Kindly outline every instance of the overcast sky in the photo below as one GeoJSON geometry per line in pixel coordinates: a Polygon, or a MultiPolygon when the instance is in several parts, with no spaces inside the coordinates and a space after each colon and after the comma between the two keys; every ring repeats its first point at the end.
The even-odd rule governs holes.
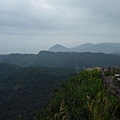
{"type": "Polygon", "coordinates": [[[59,44],[63,45],[67,47],[74,47],[86,43],[98,43],[105,42],[112,43],[110,42],[120,43],[120,0],[0,0],[0,54],[13,53],[37,53],[41,50],[46,50],[55,44],[59,44]]]}

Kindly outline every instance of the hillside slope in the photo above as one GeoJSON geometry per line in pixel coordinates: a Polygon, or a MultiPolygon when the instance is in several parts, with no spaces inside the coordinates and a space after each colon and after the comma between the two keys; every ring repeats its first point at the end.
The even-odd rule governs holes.
{"type": "Polygon", "coordinates": [[[72,70],[64,69],[60,69],[56,68],[52,69],[48,68],[30,67],[19,67],[14,65],[8,64],[2,64],[4,63],[0,64],[0,120],[14,120],[16,116],[16,115],[20,115],[22,118],[22,120],[33,120],[35,113],[35,111],[41,108],[43,108],[46,103],[49,99],[53,90],[60,85],[66,81],[72,76],[74,75],[74,72],[72,70]]]}
{"type": "Polygon", "coordinates": [[[95,70],[93,71],[82,71],[77,77],[73,78],[72,78],[64,85],[58,90],[57,90],[51,99],[51,100],[44,111],[41,114],[39,113],[36,114],[35,118],[38,118],[35,120],[119,120],[120,118],[119,114],[120,106],[120,99],[119,99],[111,94],[108,94],[105,85],[103,84],[100,76],[101,76],[100,72],[99,72],[95,70]]]}

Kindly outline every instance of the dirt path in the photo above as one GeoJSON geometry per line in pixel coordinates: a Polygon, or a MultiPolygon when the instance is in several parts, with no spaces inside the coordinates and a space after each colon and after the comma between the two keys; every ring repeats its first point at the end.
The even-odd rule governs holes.
{"type": "Polygon", "coordinates": [[[108,89],[108,91],[112,92],[114,94],[119,98],[120,98],[120,82],[118,81],[117,80],[115,76],[104,76],[103,79],[103,81],[106,85],[108,89]]]}

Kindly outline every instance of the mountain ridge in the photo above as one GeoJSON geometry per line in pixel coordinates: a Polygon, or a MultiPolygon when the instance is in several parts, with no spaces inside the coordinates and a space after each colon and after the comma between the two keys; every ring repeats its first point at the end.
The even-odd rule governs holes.
{"type": "Polygon", "coordinates": [[[41,51],[36,55],[26,55],[22,54],[18,55],[0,55],[1,60],[2,59],[1,63],[8,63],[21,66],[23,67],[32,66],[46,67],[53,68],[65,68],[76,69],[76,67],[79,67],[80,70],[83,69],[84,65],[85,67],[102,66],[120,66],[120,57],[119,55],[109,54],[99,53],[81,52],[82,53],[74,52],[55,52],[45,51],[41,51]]]}
{"type": "Polygon", "coordinates": [[[120,53],[120,43],[102,43],[94,44],[90,43],[86,43],[75,47],[69,48],[66,47],[62,45],[58,44],[55,45],[48,49],[48,51],[57,52],[88,52],[97,53],[102,52],[107,54],[114,53],[120,53]]]}

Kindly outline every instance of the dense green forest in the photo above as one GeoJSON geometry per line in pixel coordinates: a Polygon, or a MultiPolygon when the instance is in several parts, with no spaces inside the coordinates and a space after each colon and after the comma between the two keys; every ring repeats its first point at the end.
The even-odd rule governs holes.
{"type": "Polygon", "coordinates": [[[67,68],[74,69],[78,66],[81,71],[83,68],[84,67],[105,66],[113,66],[117,65],[120,66],[120,56],[116,55],[100,53],[93,53],[85,52],[81,53],[69,52],[54,52],[42,51],[37,54],[16,54],[4,55],[0,55],[0,60],[1,62],[13,64],[21,66],[34,66],[45,67],[49,67],[54,68],[52,67],[67,68]]]}
{"type": "Polygon", "coordinates": [[[50,68],[30,67],[21,67],[9,64],[1,63],[0,66],[0,120],[13,120],[18,116],[20,115],[22,119],[23,120],[33,120],[35,114],[37,110],[43,108],[49,100],[50,96],[54,89],[58,88],[61,84],[65,83],[68,79],[74,75],[75,75],[75,71],[67,69],[57,68],[50,68]]]}
{"type": "Polygon", "coordinates": [[[75,71],[68,69],[57,68],[53,68],[29,67],[23,67],[17,66],[10,64],[1,63],[0,66],[0,119],[3,120],[119,120],[120,118],[119,114],[120,108],[120,100],[114,95],[108,92],[109,87],[108,89],[104,84],[101,78],[101,72],[96,70],[90,71],[82,71],[76,75],[75,71]]]}
{"type": "Polygon", "coordinates": [[[48,105],[47,105],[45,110],[41,112],[37,112],[35,117],[34,120],[120,120],[120,114],[119,116],[120,110],[120,99],[108,92],[106,87],[103,83],[101,77],[101,73],[96,70],[92,70],[94,71],[83,71],[76,77],[74,77],[67,81],[67,83],[62,86],[61,87],[59,90],[54,93],[48,105]]]}

